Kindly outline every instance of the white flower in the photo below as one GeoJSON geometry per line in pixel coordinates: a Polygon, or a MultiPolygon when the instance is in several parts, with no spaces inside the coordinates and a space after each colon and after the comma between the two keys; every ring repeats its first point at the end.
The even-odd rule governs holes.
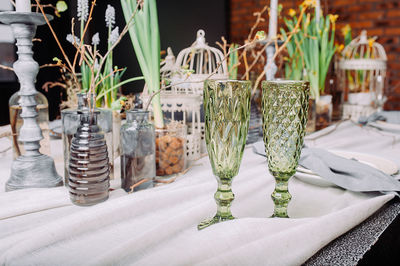
{"type": "Polygon", "coordinates": [[[86,21],[88,19],[89,11],[89,4],[88,0],[77,0],[77,12],[78,20],[81,20],[86,21]]]}
{"type": "Polygon", "coordinates": [[[108,28],[113,28],[113,27],[115,24],[115,10],[113,6],[109,5],[107,5],[107,8],[105,14],[105,21],[108,28]]]}
{"type": "Polygon", "coordinates": [[[100,66],[98,61],[96,58],[94,65],[94,70],[97,72],[99,70],[100,66]]]}
{"type": "Polygon", "coordinates": [[[68,34],[66,37],[66,40],[72,44],[74,45],[75,44],[79,45],[80,41],[80,39],[79,38],[75,36],[75,38],[72,34],[68,34]]]}
{"type": "Polygon", "coordinates": [[[100,41],[99,34],[98,32],[96,33],[92,36],[92,45],[99,45],[100,41]]]}
{"type": "Polygon", "coordinates": [[[111,33],[109,37],[109,40],[108,41],[112,44],[113,44],[118,40],[119,36],[119,27],[116,27],[111,33]]]}

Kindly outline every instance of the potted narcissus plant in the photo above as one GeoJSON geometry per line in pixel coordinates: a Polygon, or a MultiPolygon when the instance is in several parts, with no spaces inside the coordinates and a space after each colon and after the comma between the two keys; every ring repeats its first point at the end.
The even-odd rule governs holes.
{"type": "MultiPolygon", "coordinates": [[[[311,133],[316,129],[320,129],[317,124],[324,125],[329,125],[331,119],[332,107],[332,96],[325,94],[325,81],[331,60],[336,50],[334,42],[335,36],[335,23],[338,15],[327,14],[327,16],[321,15],[317,18],[317,9],[313,14],[305,12],[299,28],[290,40],[287,45],[288,56],[285,71],[286,78],[298,80],[303,79],[310,82],[311,99],[309,113],[309,120],[306,131],[311,133]]],[[[286,26],[289,31],[293,31],[298,20],[293,9],[288,14],[292,17],[284,19],[286,26]]],[[[287,32],[281,27],[281,33],[285,41],[287,38],[287,32]]],[[[299,8],[308,8],[304,4],[299,8]]]]}

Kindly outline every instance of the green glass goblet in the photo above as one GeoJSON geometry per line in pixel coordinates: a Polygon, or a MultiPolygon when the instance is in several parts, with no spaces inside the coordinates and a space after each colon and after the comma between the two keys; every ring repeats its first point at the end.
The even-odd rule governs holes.
{"type": "Polygon", "coordinates": [[[218,184],[218,188],[214,196],[217,206],[217,213],[213,218],[205,220],[198,225],[199,230],[222,221],[234,219],[230,209],[231,204],[234,199],[234,195],[231,189],[232,180],[238,173],[241,162],[246,140],[249,124],[250,113],[251,83],[248,81],[226,80],[206,80],[204,84],[204,90],[203,94],[204,100],[205,126],[205,139],[209,157],[213,172],[216,177],[218,184]]]}
{"type": "Polygon", "coordinates": [[[276,182],[274,191],[271,196],[274,203],[274,213],[271,217],[288,217],[287,208],[291,196],[288,190],[288,183],[290,178],[295,174],[303,143],[308,114],[309,92],[309,83],[304,81],[296,81],[282,80],[280,81],[263,81],[262,86],[263,91],[262,100],[263,126],[263,136],[268,163],[269,172],[274,176],[276,182]]]}

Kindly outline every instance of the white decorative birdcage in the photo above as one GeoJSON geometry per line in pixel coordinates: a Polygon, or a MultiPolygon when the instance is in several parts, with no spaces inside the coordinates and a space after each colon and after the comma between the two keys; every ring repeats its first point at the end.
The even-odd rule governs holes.
{"type": "Polygon", "coordinates": [[[345,102],[343,108],[343,118],[350,118],[354,120],[358,120],[360,116],[367,116],[380,109],[383,104],[382,98],[384,99],[383,93],[386,75],[387,61],[387,57],[383,46],[375,41],[377,37],[371,38],[367,38],[367,33],[364,29],[359,36],[353,40],[346,46],[342,52],[342,57],[339,61],[338,67],[339,75],[339,85],[344,89],[345,97],[345,102]]]}
{"type": "MultiPolygon", "coordinates": [[[[183,49],[177,56],[176,61],[171,49],[167,48],[167,55],[165,59],[161,64],[160,72],[162,80],[162,90],[160,94],[160,99],[162,108],[165,118],[175,121],[180,121],[187,125],[187,159],[194,160],[200,157],[201,153],[205,152],[204,129],[204,123],[201,119],[203,84],[205,79],[228,79],[228,72],[226,62],[223,54],[219,49],[208,46],[204,38],[205,34],[203,30],[198,30],[196,41],[188,48],[183,49]]],[[[146,89],[142,95],[144,103],[150,99],[146,89]]]]}
{"type": "Polygon", "coordinates": [[[174,71],[171,76],[171,83],[176,85],[172,85],[172,91],[176,93],[191,94],[198,94],[202,95],[203,89],[203,83],[205,79],[228,79],[228,68],[222,52],[218,49],[207,45],[205,38],[205,31],[200,29],[197,33],[197,39],[191,46],[182,50],[178,55],[175,64],[174,71]]]}

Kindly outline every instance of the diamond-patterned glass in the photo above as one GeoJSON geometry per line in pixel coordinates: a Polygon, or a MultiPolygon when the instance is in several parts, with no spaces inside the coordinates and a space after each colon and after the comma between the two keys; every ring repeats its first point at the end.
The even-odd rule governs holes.
{"type": "Polygon", "coordinates": [[[269,172],[276,178],[276,188],[272,195],[275,206],[274,216],[283,217],[287,217],[287,212],[286,208],[291,197],[287,188],[288,180],[296,171],[305,133],[305,128],[307,123],[309,98],[309,83],[301,81],[266,81],[262,83],[263,93],[262,100],[263,122],[263,128],[264,140],[268,163],[269,172]]]}
{"type": "Polygon", "coordinates": [[[251,83],[247,81],[223,80],[224,81],[206,80],[204,87],[204,93],[205,133],[206,144],[211,165],[218,182],[218,189],[214,196],[218,206],[216,215],[211,219],[203,222],[197,227],[201,229],[220,221],[233,219],[230,209],[231,202],[234,198],[231,188],[231,184],[233,177],[237,175],[241,162],[246,140],[249,124],[250,113],[251,83]]]}

